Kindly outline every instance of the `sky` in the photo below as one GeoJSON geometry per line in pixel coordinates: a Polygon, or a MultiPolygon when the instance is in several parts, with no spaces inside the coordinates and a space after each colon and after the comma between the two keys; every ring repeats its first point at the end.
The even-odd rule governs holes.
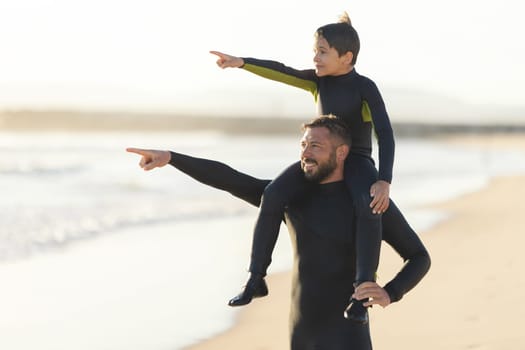
{"type": "Polygon", "coordinates": [[[313,34],[319,26],[336,21],[342,11],[347,11],[360,35],[361,49],[356,67],[358,72],[369,77],[378,84],[390,113],[401,118],[472,118],[478,120],[521,120],[525,115],[525,39],[525,27],[520,0],[445,0],[430,2],[413,0],[341,1],[267,0],[260,2],[233,0],[214,1],[134,0],[0,0],[0,109],[64,109],[175,112],[202,114],[269,115],[297,116],[315,112],[313,100],[306,92],[262,79],[239,69],[220,70],[209,50],[218,50],[234,55],[273,59],[297,68],[313,68],[313,34]]]}

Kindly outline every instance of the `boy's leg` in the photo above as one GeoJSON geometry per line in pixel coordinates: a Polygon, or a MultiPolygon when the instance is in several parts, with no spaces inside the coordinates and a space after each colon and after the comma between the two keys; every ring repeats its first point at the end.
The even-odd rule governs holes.
{"type": "Polygon", "coordinates": [[[265,188],[258,217],[255,224],[252,245],[251,259],[249,269],[250,275],[248,281],[239,294],[229,301],[229,306],[239,306],[247,304],[255,297],[260,297],[268,294],[267,286],[263,279],[266,275],[266,271],[271,262],[271,257],[279,232],[280,226],[284,216],[285,207],[288,202],[300,193],[304,191],[308,188],[308,183],[304,176],[300,166],[300,162],[296,162],[285,170],[265,188]]]}
{"type": "MultiPolygon", "coordinates": [[[[345,180],[349,188],[351,193],[356,215],[355,247],[356,251],[356,275],[353,282],[355,286],[367,281],[375,281],[375,277],[378,266],[381,243],[382,223],[382,218],[381,214],[373,214],[369,205],[372,200],[370,193],[370,188],[377,179],[377,171],[372,160],[363,156],[349,155],[345,163],[345,180]]],[[[358,300],[352,299],[349,306],[345,312],[345,316],[349,319],[358,323],[368,323],[367,309],[362,305],[365,300],[358,300]]]]}

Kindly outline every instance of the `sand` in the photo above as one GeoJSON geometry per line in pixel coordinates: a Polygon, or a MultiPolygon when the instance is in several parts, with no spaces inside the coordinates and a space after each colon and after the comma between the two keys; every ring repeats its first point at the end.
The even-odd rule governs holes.
{"type": "MultiPolygon", "coordinates": [[[[432,207],[437,210],[446,211],[450,218],[420,234],[432,257],[432,268],[420,284],[400,301],[385,308],[375,307],[371,310],[371,326],[374,349],[435,350],[452,349],[506,350],[525,349],[525,335],[522,329],[525,316],[525,280],[523,272],[525,261],[523,250],[525,243],[525,226],[520,219],[525,211],[525,176],[510,176],[493,179],[485,189],[432,207]]],[[[226,332],[187,349],[189,350],[226,349],[251,349],[280,350],[288,348],[288,317],[290,293],[290,273],[283,273],[269,276],[270,296],[256,300],[242,310],[235,326],[226,332]]],[[[400,267],[402,262],[389,246],[384,246],[381,258],[378,283],[385,284],[400,267]]],[[[472,146],[487,145],[505,148],[510,145],[514,148],[525,150],[524,138],[495,135],[489,139],[474,137],[467,140],[472,146]]],[[[462,142],[455,138],[452,142],[462,142]]]]}

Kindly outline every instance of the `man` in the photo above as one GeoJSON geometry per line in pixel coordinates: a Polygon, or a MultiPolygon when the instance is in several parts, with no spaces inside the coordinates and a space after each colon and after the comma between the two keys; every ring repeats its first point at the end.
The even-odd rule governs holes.
{"type": "MultiPolygon", "coordinates": [[[[343,180],[344,162],[351,148],[348,128],[341,120],[330,116],[320,116],[304,126],[304,132],[301,142],[301,169],[307,179],[312,182],[311,189],[287,205],[284,218],[290,234],[294,255],[292,274],[292,296],[290,324],[292,350],[342,349],[368,350],[372,348],[368,323],[362,324],[351,322],[344,317],[343,313],[351,297],[361,300],[369,298],[365,306],[376,304],[386,307],[392,302],[397,301],[420,281],[429,269],[430,259],[426,249],[413,231],[397,230],[384,232],[383,239],[393,246],[406,262],[401,271],[384,288],[373,282],[361,283],[354,293],[353,278],[355,274],[355,229],[360,224],[354,210],[354,205],[343,180]]],[[[128,152],[133,152],[142,156],[140,164],[143,169],[148,170],[170,164],[201,182],[226,191],[254,205],[260,205],[260,199],[268,180],[260,180],[241,173],[219,162],[191,157],[173,152],[128,148],[128,152]]],[[[252,287],[257,291],[255,295],[268,293],[263,279],[259,279],[252,287]]],[[[388,211],[394,215],[399,224],[407,224],[392,202],[388,211]]]]}

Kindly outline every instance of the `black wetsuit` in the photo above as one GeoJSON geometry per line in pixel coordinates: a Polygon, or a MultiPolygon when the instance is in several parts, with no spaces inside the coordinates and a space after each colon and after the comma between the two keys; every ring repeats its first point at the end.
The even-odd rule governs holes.
{"type": "MultiPolygon", "coordinates": [[[[368,350],[372,348],[368,323],[364,325],[351,322],[343,317],[343,312],[353,291],[352,279],[347,277],[354,275],[356,270],[355,253],[355,231],[359,221],[355,213],[355,206],[343,182],[335,182],[327,184],[314,185],[307,191],[298,196],[287,205],[284,218],[289,231],[294,251],[292,297],[290,316],[290,334],[291,350],[368,350]]],[[[389,221],[394,230],[385,230],[382,238],[396,250],[405,262],[400,272],[384,287],[393,302],[398,301],[421,280],[430,267],[430,258],[424,246],[413,230],[401,229],[409,226],[393,202],[384,216],[393,216],[389,221]]],[[[202,183],[223,190],[256,206],[260,205],[261,195],[270,181],[255,178],[237,171],[222,163],[172,152],[170,164],[202,183]]]]}
{"type": "MultiPolygon", "coordinates": [[[[350,128],[352,143],[350,154],[346,161],[344,177],[353,197],[357,212],[368,225],[364,225],[356,231],[357,257],[358,267],[355,276],[351,276],[357,283],[375,280],[375,273],[378,265],[381,236],[381,225],[388,225],[379,214],[373,214],[369,205],[372,199],[369,194],[370,188],[378,179],[391,183],[395,149],[393,132],[383,100],[378,89],[373,81],[357,73],[355,69],[345,75],[318,77],[313,69],[297,70],[274,61],[244,58],[243,69],[264,77],[310,91],[318,105],[318,112],[323,115],[332,114],[344,120],[350,128]],[[379,173],[372,158],[372,130],[376,134],[378,142],[379,173]]],[[[279,175],[265,190],[260,211],[255,225],[250,266],[250,272],[265,275],[271,260],[271,256],[279,231],[280,219],[287,203],[301,193],[307,190],[308,184],[302,175],[299,163],[295,163],[279,175]]]]}

